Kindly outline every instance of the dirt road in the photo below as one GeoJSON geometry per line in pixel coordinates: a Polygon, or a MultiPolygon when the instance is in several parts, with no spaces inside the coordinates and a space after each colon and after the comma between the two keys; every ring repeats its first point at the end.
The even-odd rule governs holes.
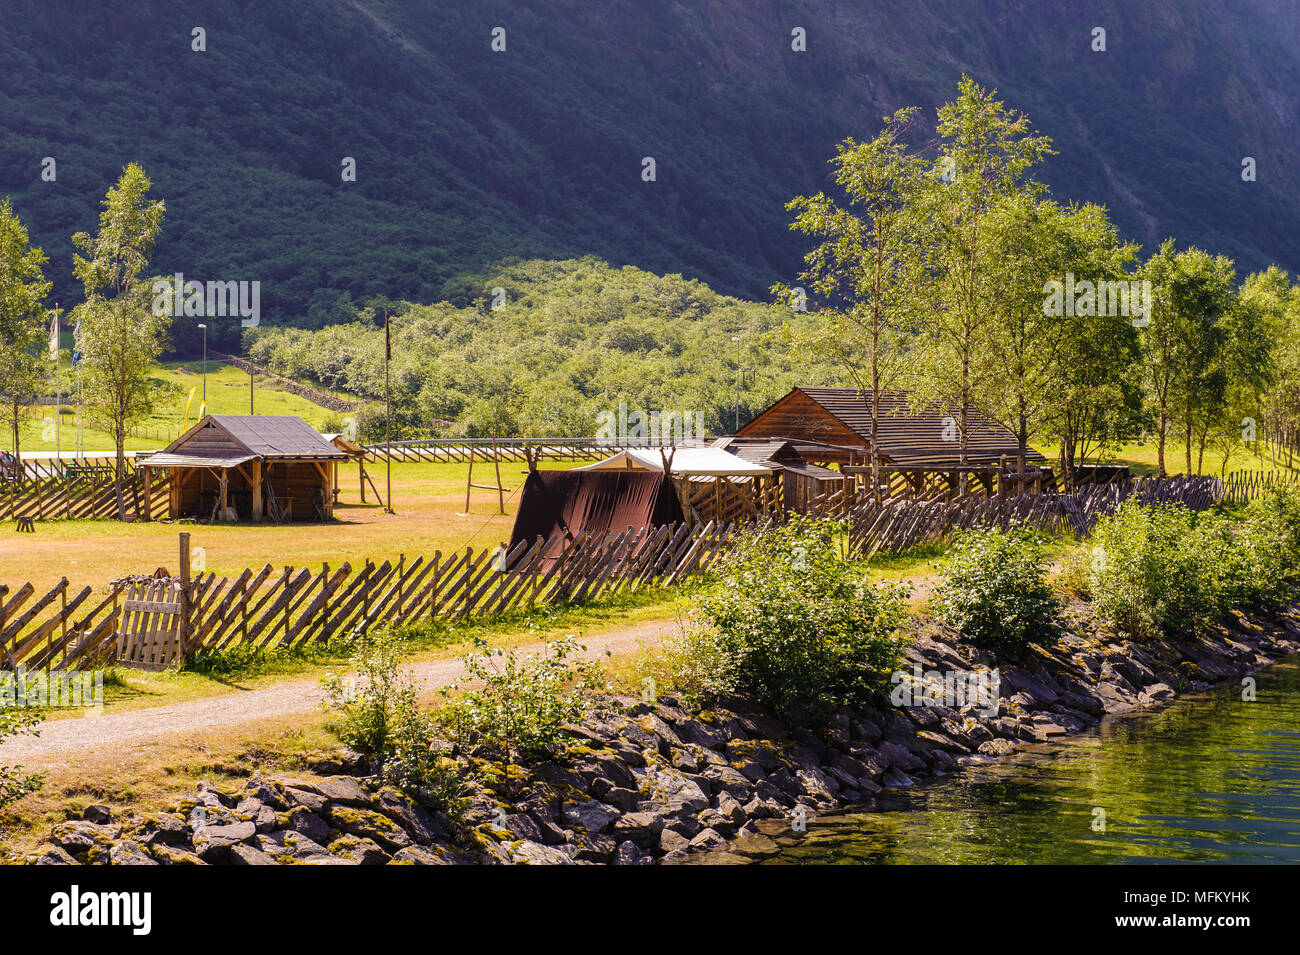
{"type": "MultiPolygon", "coordinates": [[[[0,761],[7,765],[18,763],[35,770],[43,764],[65,764],[86,753],[130,752],[134,747],[163,739],[202,734],[203,730],[232,728],[244,723],[316,712],[324,695],[317,680],[295,680],[257,689],[239,691],[167,705],[120,712],[89,713],[82,717],[46,722],[40,729],[40,737],[14,736],[0,746],[0,761]]],[[[645,622],[629,627],[583,635],[580,642],[586,646],[586,656],[593,659],[636,651],[638,643],[652,643],[677,629],[675,620],[645,622]]],[[[459,660],[451,659],[410,664],[410,670],[429,692],[446,685],[464,673],[459,660]]]]}

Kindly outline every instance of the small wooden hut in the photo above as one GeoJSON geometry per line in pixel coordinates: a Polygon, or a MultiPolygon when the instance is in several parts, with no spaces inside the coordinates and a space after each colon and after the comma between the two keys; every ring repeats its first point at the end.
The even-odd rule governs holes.
{"type": "Polygon", "coordinates": [[[139,462],[146,472],[145,488],[149,488],[149,473],[163,467],[170,472],[170,515],[173,519],[191,517],[202,520],[261,520],[269,518],[279,523],[324,520],[332,518],[336,463],[349,459],[349,453],[330,443],[302,419],[295,416],[253,415],[208,415],[167,447],[139,462]]]}

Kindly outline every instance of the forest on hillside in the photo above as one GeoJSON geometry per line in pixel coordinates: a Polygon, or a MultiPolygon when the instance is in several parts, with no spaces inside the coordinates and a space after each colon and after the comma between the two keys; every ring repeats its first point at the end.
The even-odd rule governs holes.
{"type": "MultiPolygon", "coordinates": [[[[908,103],[926,108],[915,142],[933,138],[933,113],[965,71],[1027,112],[1060,149],[1040,170],[1059,198],[1104,203],[1121,230],[1151,253],[1166,235],[1232,256],[1244,269],[1300,268],[1300,164],[1293,147],[1300,116],[1300,14],[1285,0],[1244,0],[1229,7],[1162,2],[1077,5],[1023,0],[935,0],[862,6],[777,0],[691,4],[396,0],[206,1],[197,5],[148,0],[109,5],[87,18],[82,0],[6,0],[0,44],[0,188],[50,259],[51,300],[69,309],[83,294],[71,271],[71,234],[93,226],[95,205],[129,161],[142,163],[169,209],[153,262],[156,272],[201,280],[259,280],[265,323],[313,328],[350,320],[357,307],[443,300],[459,281],[514,259],[596,256],[613,264],[701,280],[724,294],[757,300],[798,271],[802,247],[786,228],[785,201],[824,187],[835,142],[872,134],[881,117],[908,103]],[[1107,25],[1107,50],[1089,48],[1097,22],[1107,25]],[[1243,156],[1258,160],[1257,181],[1240,180],[1243,156]],[[341,181],[342,158],[356,159],[356,182],[341,181]],[[657,160],[655,181],[641,179],[646,156],[657,160]],[[195,26],[205,29],[204,50],[192,50],[195,26]],[[56,161],[57,179],[43,179],[45,158],[56,161]],[[491,49],[496,27],[505,29],[505,49],[491,49]]],[[[173,326],[172,348],[195,357],[202,340],[194,319],[173,326]]],[[[210,328],[213,347],[233,350],[241,332],[235,322],[210,328]]]]}

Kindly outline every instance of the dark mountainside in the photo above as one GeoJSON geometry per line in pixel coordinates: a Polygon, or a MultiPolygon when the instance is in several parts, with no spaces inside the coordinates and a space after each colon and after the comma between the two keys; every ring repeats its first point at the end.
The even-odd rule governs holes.
{"type": "MultiPolygon", "coordinates": [[[[827,161],[841,137],[869,137],[884,114],[909,103],[923,106],[928,125],[965,70],[1028,114],[1060,151],[1041,172],[1059,197],[1104,202],[1125,234],[1152,247],[1164,235],[1235,257],[1242,273],[1273,263],[1300,270],[1300,156],[1294,152],[1300,108],[1300,10],[1288,0],[1110,3],[925,0],[879,3],[706,0],[697,3],[380,0],[214,0],[200,4],[147,0],[102,6],[77,0],[3,0],[0,5],[0,186],[50,257],[56,299],[67,307],[81,297],[71,277],[71,232],[93,228],[99,200],[127,161],[142,161],[168,211],[153,271],[196,279],[258,279],[266,319],[315,327],[342,319],[373,298],[471,301],[485,296],[473,276],[506,257],[599,256],[613,263],[700,278],[724,293],[765,299],[771,282],[792,277],[804,247],[787,229],[786,200],[827,186],[827,161]],[[1090,50],[1092,27],[1106,27],[1108,53],[1090,50]],[[339,181],[343,156],[356,157],[357,182],[339,181]],[[1258,182],[1241,182],[1243,156],[1258,160],[1258,182]],[[507,52],[491,52],[491,30],[506,27],[507,52]],[[190,52],[194,26],[207,30],[207,52],[190,52]],[[806,28],[808,52],[791,51],[792,28],[806,28]],[[658,182],[641,181],[643,156],[657,161],[658,182]],[[40,181],[45,156],[57,159],[57,182],[40,181]]],[[[238,322],[212,329],[216,346],[235,344],[238,322]]],[[[180,347],[194,347],[192,321],[175,330],[180,347]]]]}

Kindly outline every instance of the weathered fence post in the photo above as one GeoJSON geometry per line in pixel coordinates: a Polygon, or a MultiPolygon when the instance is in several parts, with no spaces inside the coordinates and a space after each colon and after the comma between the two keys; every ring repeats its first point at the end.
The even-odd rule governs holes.
{"type": "Polygon", "coordinates": [[[179,565],[180,591],[178,598],[180,609],[178,616],[178,639],[179,655],[184,659],[190,652],[189,640],[190,624],[189,617],[191,605],[190,592],[191,584],[190,532],[179,532],[179,565]]]}

